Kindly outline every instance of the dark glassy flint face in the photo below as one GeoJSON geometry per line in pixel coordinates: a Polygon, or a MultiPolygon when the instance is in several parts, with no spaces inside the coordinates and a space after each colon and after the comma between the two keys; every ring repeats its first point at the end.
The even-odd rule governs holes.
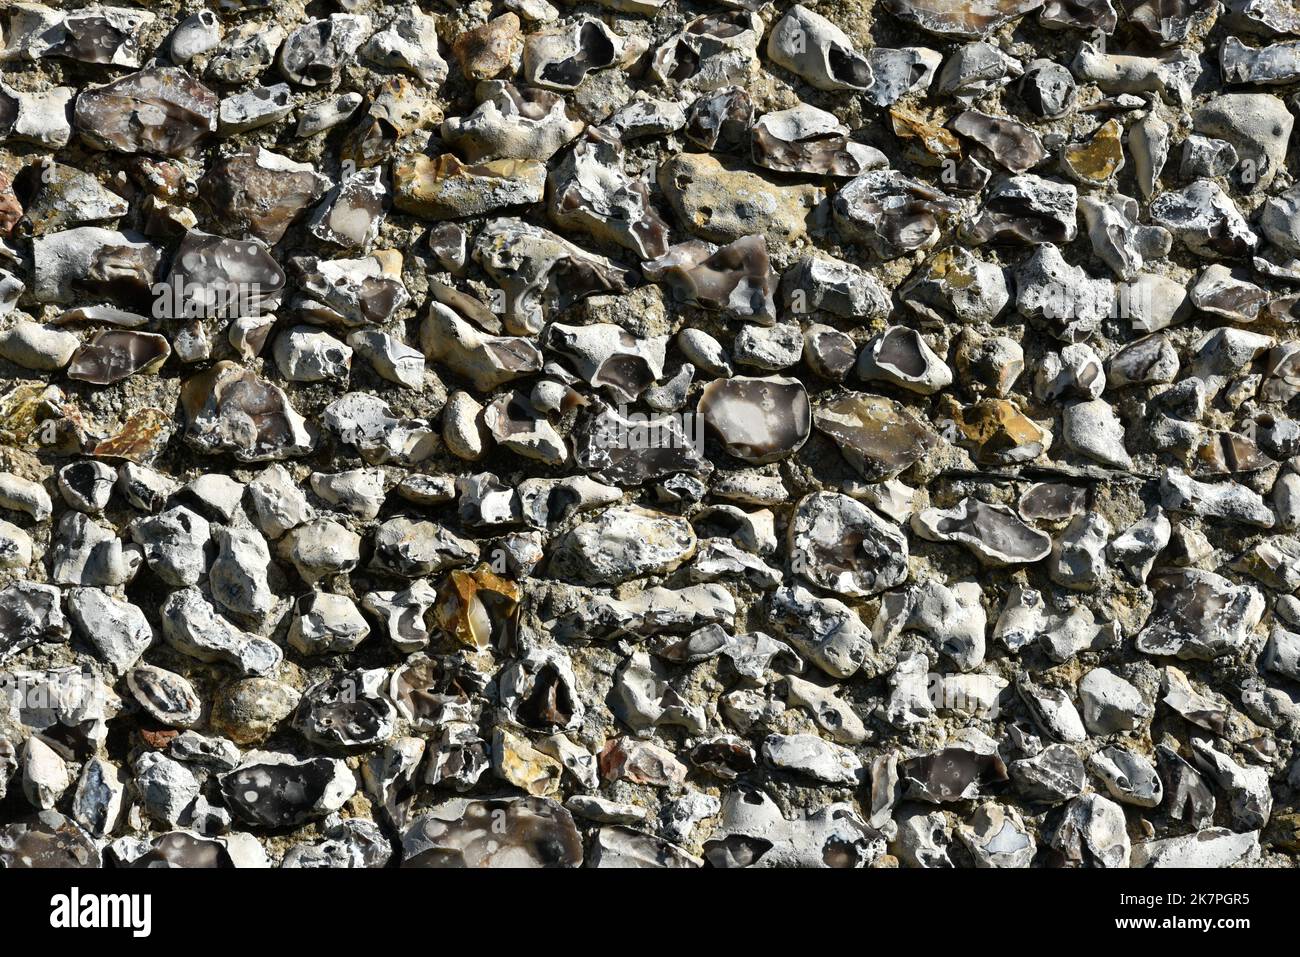
{"type": "Polygon", "coordinates": [[[359,672],[344,672],[307,691],[299,706],[296,723],[305,736],[320,744],[347,746],[365,746],[386,738],[391,731],[392,719],[392,706],[377,690],[371,691],[366,688],[363,674],[359,672]]]}
{"type": "Polygon", "coordinates": [[[582,842],[570,813],[552,801],[535,798],[516,798],[508,800],[481,800],[469,802],[459,813],[436,813],[417,818],[402,838],[407,851],[403,867],[571,867],[581,863],[583,856],[582,842]]]}
{"type": "Polygon", "coordinates": [[[319,802],[335,779],[337,771],[334,761],[327,758],[315,758],[299,762],[253,764],[228,773],[221,778],[221,789],[225,800],[240,818],[253,825],[275,828],[296,826],[326,813],[318,808],[319,802]]]}
{"type": "Polygon", "coordinates": [[[225,847],[218,841],[201,837],[181,831],[176,831],[162,835],[154,840],[147,851],[127,864],[130,868],[230,868],[234,866],[225,847]]]}
{"type": "Polygon", "coordinates": [[[100,385],[108,385],[151,367],[156,368],[170,353],[171,349],[163,336],[127,331],[107,330],[98,333],[75,353],[67,371],[68,377],[100,385]]]}
{"type": "Polygon", "coordinates": [[[153,153],[173,157],[185,155],[215,131],[218,97],[181,68],[159,67],[135,73],[101,87],[85,91],[76,101],[74,121],[77,129],[95,148],[128,153],[153,153]]]}
{"type": "Polygon", "coordinates": [[[54,811],[45,811],[33,817],[0,826],[0,865],[7,869],[46,868],[96,868],[101,866],[101,854],[95,844],[75,822],[54,811]]]}

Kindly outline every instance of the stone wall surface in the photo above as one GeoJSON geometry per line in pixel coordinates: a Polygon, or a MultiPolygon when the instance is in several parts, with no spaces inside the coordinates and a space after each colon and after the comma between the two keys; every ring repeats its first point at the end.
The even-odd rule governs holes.
{"type": "Polygon", "coordinates": [[[0,1],[0,866],[1291,867],[1300,848],[1300,703],[1300,192],[1290,142],[1300,87],[1300,10],[1292,0],[726,0],[116,1],[108,6],[0,1]]]}

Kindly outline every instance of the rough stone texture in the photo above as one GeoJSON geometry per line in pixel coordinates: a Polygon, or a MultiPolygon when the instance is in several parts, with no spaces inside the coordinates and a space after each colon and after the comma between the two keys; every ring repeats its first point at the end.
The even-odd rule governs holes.
{"type": "Polygon", "coordinates": [[[53,809],[70,855],[115,864],[166,857],[294,866],[434,863],[680,866],[1294,866],[1300,788],[1300,558],[1299,267],[1294,48],[1204,4],[1011,0],[829,0],[808,11],[793,3],[544,2],[271,4],[156,1],[99,42],[57,45],[74,6],[0,17],[0,679],[78,692],[75,706],[0,708],[0,853],[18,821],[53,809]],[[95,376],[62,372],[93,339],[95,376]],[[143,708],[129,677],[156,676],[143,708]]]}

